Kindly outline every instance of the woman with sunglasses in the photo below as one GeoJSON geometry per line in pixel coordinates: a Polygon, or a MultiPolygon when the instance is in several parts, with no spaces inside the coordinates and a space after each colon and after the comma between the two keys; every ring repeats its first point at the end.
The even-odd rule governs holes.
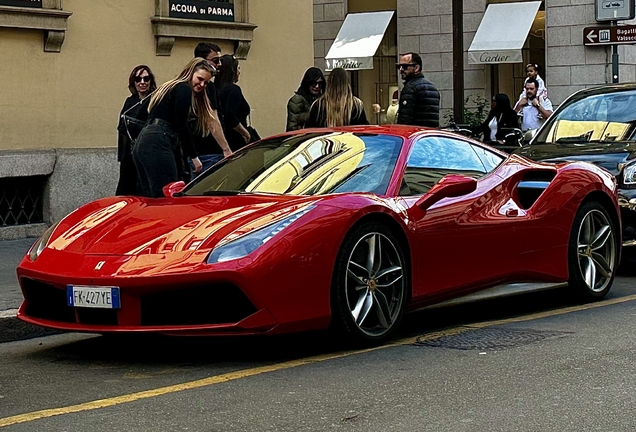
{"type": "Polygon", "coordinates": [[[289,100],[287,106],[287,121],[286,132],[303,128],[309,116],[309,113],[312,103],[320,97],[324,93],[325,85],[325,79],[321,70],[316,67],[310,67],[305,73],[298,89],[295,93],[289,100]]]}
{"type": "Polygon", "coordinates": [[[128,82],[128,88],[131,94],[125,101],[120,114],[120,119],[118,127],[118,160],[120,164],[120,172],[116,195],[139,195],[138,174],[132,156],[132,142],[136,140],[141,130],[140,125],[146,122],[148,113],[148,107],[150,100],[149,96],[156,88],[155,76],[147,65],[138,65],[131,72],[128,82]]]}
{"type": "Polygon", "coordinates": [[[348,75],[344,69],[340,68],[333,69],[328,78],[325,94],[312,104],[306,127],[335,127],[351,125],[365,125],[369,124],[364,110],[362,101],[353,95],[348,75]]]}
{"type": "Polygon", "coordinates": [[[163,197],[163,187],[172,182],[184,179],[183,155],[191,157],[196,173],[200,171],[202,166],[195,149],[188,124],[188,118],[191,111],[197,119],[196,125],[197,131],[203,135],[207,135],[213,132],[215,123],[209,101],[206,95],[205,89],[212,76],[213,69],[204,58],[193,58],[177,77],[161,85],[152,95],[149,106],[148,122],[140,134],[136,144],[133,149],[133,159],[138,170],[142,196],[151,197],[163,197]]]}

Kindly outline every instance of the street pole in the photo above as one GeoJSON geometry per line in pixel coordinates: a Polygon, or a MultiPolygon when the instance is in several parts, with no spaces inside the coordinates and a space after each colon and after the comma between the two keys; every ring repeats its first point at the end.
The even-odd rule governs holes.
{"type": "MultiPolygon", "coordinates": [[[[619,63],[618,44],[613,44],[612,47],[612,83],[619,83],[619,63]]],[[[617,26],[617,21],[611,21],[611,26],[613,27],[617,26]]]]}
{"type": "Polygon", "coordinates": [[[460,124],[464,122],[464,64],[463,41],[463,0],[452,0],[452,15],[453,37],[453,107],[455,123],[460,124]]]}

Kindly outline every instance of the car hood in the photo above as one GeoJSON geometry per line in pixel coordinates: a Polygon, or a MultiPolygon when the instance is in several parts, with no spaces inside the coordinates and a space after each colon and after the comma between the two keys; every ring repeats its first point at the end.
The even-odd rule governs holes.
{"type": "Polygon", "coordinates": [[[636,158],[636,143],[632,142],[611,142],[609,143],[578,143],[556,144],[532,144],[519,149],[515,153],[522,155],[536,161],[549,162],[576,161],[582,161],[589,162],[604,168],[616,176],[620,173],[620,166],[636,158]]]}
{"type": "Polygon", "coordinates": [[[68,216],[57,228],[49,244],[49,248],[74,253],[96,255],[135,255],[193,251],[212,247],[229,234],[257,228],[317,201],[321,197],[268,196],[251,195],[224,197],[184,197],[153,200],[126,197],[118,200],[113,198],[98,201],[86,209],[80,209],[68,216]]]}

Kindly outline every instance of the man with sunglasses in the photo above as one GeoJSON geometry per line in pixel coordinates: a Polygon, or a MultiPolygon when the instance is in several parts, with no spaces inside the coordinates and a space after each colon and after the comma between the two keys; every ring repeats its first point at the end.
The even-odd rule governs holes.
{"type": "Polygon", "coordinates": [[[401,77],[404,81],[404,85],[400,97],[398,116],[397,123],[402,124],[429,127],[439,127],[439,118],[440,94],[434,85],[423,76],[422,71],[422,59],[418,54],[409,52],[401,55],[400,61],[397,65],[401,77]]]}
{"type": "MultiPolygon", "coordinates": [[[[206,93],[213,111],[213,115],[217,122],[214,136],[210,135],[203,137],[198,134],[191,127],[193,140],[199,158],[203,166],[202,171],[204,171],[225,157],[230,155],[231,151],[223,132],[221,106],[215,85],[211,82],[206,87],[206,93]]],[[[218,72],[221,66],[221,48],[217,45],[213,43],[201,42],[196,47],[194,51],[194,56],[203,58],[218,72]]]]}

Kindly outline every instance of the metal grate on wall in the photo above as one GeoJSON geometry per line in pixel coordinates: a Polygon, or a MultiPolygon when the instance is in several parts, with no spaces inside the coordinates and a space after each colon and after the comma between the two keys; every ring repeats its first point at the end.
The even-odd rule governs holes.
{"type": "Polygon", "coordinates": [[[43,198],[46,176],[32,176],[28,177],[16,177],[0,178],[0,227],[39,223],[43,223],[43,198]]]}

